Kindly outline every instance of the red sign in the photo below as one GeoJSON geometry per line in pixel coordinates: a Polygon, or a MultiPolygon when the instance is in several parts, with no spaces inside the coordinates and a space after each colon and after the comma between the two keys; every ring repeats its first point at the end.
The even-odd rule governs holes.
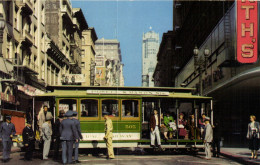
{"type": "Polygon", "coordinates": [[[237,0],[237,52],[237,58],[238,62],[243,63],[253,63],[257,61],[258,56],[257,52],[257,48],[258,24],[258,11],[257,0],[237,0]]]}

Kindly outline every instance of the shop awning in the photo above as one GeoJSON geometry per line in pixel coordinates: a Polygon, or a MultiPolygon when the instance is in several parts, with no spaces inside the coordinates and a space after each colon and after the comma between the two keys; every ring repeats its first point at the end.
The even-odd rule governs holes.
{"type": "Polygon", "coordinates": [[[25,117],[26,115],[26,113],[24,112],[13,110],[2,109],[1,111],[1,115],[7,115],[21,117],[25,117]]]}

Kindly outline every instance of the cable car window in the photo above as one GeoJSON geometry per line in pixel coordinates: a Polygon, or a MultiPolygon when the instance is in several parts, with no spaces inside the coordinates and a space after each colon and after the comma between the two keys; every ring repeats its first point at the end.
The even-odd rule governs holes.
{"type": "Polygon", "coordinates": [[[81,116],[82,117],[97,117],[98,115],[98,100],[90,99],[83,99],[85,100],[81,100],[80,108],[81,116]]]}
{"type": "Polygon", "coordinates": [[[136,100],[123,100],[122,103],[122,116],[125,117],[139,117],[139,102],[136,100]]]}
{"type": "Polygon", "coordinates": [[[102,100],[102,116],[107,115],[108,115],[112,117],[117,117],[119,116],[118,105],[118,100],[102,100]]]}
{"type": "Polygon", "coordinates": [[[68,110],[77,111],[77,100],[71,99],[60,99],[59,102],[59,111],[62,110],[66,111],[65,112],[65,114],[68,110]]]}

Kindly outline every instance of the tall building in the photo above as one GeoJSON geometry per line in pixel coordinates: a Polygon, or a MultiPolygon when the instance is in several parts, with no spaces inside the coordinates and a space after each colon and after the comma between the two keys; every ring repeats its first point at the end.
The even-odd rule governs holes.
{"type": "MultiPolygon", "coordinates": [[[[82,32],[88,29],[88,25],[80,8],[72,8],[71,4],[69,0],[48,0],[44,1],[28,0],[17,1],[13,0],[9,0],[0,2],[0,93],[1,97],[0,104],[0,121],[4,119],[1,117],[7,114],[14,116],[11,121],[15,124],[23,125],[25,121],[25,116],[32,116],[32,109],[35,108],[35,114],[39,112],[40,108],[43,103],[32,104],[33,96],[44,93],[47,86],[54,85],[62,85],[65,76],[69,74],[80,75],[81,71],[80,64],[81,66],[82,32]]],[[[20,126],[16,133],[20,134],[22,130],[20,126]]]]}
{"type": "Polygon", "coordinates": [[[120,44],[118,40],[114,39],[110,40],[102,38],[103,39],[100,39],[95,42],[96,54],[96,78],[95,82],[97,85],[104,86],[124,86],[123,66],[121,53],[120,44]]]}
{"type": "Polygon", "coordinates": [[[89,86],[94,86],[95,76],[95,57],[96,53],[95,48],[95,41],[97,40],[97,36],[94,28],[88,28],[88,30],[84,30],[82,33],[82,53],[81,55],[82,59],[81,66],[82,74],[84,74],[86,81],[87,82],[82,83],[82,85],[89,86]]]}
{"type": "Polygon", "coordinates": [[[154,32],[155,31],[150,31],[144,34],[143,33],[142,50],[142,86],[145,87],[153,87],[154,85],[153,79],[153,75],[156,65],[157,59],[157,55],[156,57],[159,47],[159,34],[154,32]]]}

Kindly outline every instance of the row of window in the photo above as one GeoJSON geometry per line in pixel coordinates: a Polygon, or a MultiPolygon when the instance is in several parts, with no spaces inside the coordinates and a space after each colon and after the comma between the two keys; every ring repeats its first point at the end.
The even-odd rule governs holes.
{"type": "MultiPolygon", "coordinates": [[[[99,100],[93,99],[84,99],[80,100],[80,115],[78,116],[85,117],[97,117],[99,116],[98,105],[99,100]]],[[[137,100],[121,100],[121,116],[124,117],[139,117],[139,101],[137,100]]],[[[119,100],[113,99],[104,99],[106,100],[101,100],[102,116],[107,115],[111,117],[119,117],[120,113],[119,104],[119,100]]],[[[77,106],[77,100],[73,99],[62,99],[60,100],[59,101],[59,110],[64,110],[65,112],[69,110],[77,111],[78,113],[77,106]]]]}

